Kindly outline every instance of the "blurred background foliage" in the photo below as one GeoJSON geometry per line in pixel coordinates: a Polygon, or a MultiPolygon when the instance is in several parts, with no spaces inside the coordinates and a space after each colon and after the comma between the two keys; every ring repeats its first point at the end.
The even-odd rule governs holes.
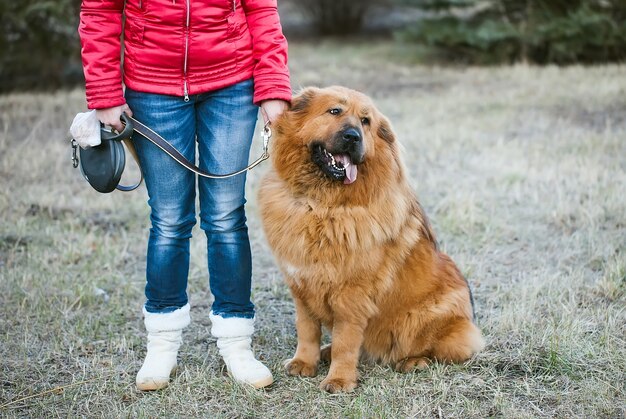
{"type": "Polygon", "coordinates": [[[80,61],[80,46],[77,31],[80,0],[0,0],[0,92],[32,90],[48,90],[83,82],[82,67],[80,61]]]}
{"type": "MultiPolygon", "coordinates": [[[[626,59],[626,0],[329,0],[278,0],[286,35],[311,37],[330,36],[391,36],[395,42],[421,46],[420,60],[474,64],[505,64],[519,62],[538,64],[600,63],[620,61],[626,59]]],[[[80,61],[80,45],[77,34],[80,0],[0,0],[0,92],[51,89],[82,83],[82,69],[80,61]]]]}
{"type": "Polygon", "coordinates": [[[502,63],[525,62],[540,64],[600,63],[623,60],[626,55],[626,0],[490,0],[486,1],[468,0],[405,0],[402,1],[432,13],[419,24],[405,29],[400,36],[406,40],[423,44],[436,50],[449,59],[459,59],[474,63],[502,63]]]}

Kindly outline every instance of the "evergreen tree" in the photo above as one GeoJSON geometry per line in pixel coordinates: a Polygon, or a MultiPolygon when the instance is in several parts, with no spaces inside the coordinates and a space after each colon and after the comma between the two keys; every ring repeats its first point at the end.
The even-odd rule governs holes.
{"type": "Polygon", "coordinates": [[[63,85],[74,84],[83,79],[80,61],[80,44],[77,32],[79,14],[80,0],[59,0],[55,1],[41,0],[0,0],[0,82],[0,92],[19,90],[46,89],[58,88],[63,85]]]}
{"type": "Polygon", "coordinates": [[[373,6],[385,3],[387,0],[310,0],[302,1],[298,0],[296,4],[301,10],[311,18],[319,34],[324,35],[345,35],[356,34],[361,30],[364,20],[366,14],[373,6]]]}
{"type": "Polygon", "coordinates": [[[479,63],[521,61],[539,63],[556,63],[563,64],[577,62],[587,63],[623,60],[626,56],[626,1],[622,0],[404,0],[429,12],[429,17],[403,33],[407,39],[418,41],[441,51],[451,57],[479,63]]]}

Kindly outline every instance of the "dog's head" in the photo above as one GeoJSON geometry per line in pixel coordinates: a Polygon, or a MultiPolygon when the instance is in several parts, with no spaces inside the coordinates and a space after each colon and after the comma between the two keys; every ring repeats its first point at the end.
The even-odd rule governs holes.
{"type": "Polygon", "coordinates": [[[309,187],[336,188],[355,188],[368,181],[368,177],[375,166],[378,176],[385,176],[386,169],[400,170],[395,137],[388,121],[376,108],[370,98],[359,92],[342,87],[331,87],[327,88],[307,88],[294,97],[290,108],[276,123],[276,139],[273,152],[273,161],[279,175],[294,185],[304,183],[309,187]]]}

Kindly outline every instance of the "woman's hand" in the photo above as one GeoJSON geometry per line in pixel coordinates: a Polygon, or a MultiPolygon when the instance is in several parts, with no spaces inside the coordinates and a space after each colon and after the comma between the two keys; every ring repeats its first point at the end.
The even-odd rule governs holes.
{"type": "Polygon", "coordinates": [[[124,103],[124,105],[117,106],[109,108],[99,109],[96,110],[96,115],[99,121],[106,125],[110,126],[119,132],[123,131],[124,126],[121,122],[120,118],[122,113],[126,113],[128,116],[132,116],[132,112],[128,105],[124,103]]]}
{"type": "Polygon", "coordinates": [[[266,100],[261,103],[261,109],[264,121],[264,123],[273,122],[289,107],[289,103],[283,100],[266,100]]]}

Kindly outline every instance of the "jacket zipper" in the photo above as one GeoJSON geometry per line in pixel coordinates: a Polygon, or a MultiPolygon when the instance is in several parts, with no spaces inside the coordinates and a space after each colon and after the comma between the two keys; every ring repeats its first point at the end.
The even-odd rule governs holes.
{"type": "Polygon", "coordinates": [[[189,38],[190,16],[190,0],[186,0],[186,13],[185,36],[185,42],[184,65],[184,69],[183,67],[184,75],[184,101],[187,102],[189,101],[188,91],[187,68],[188,55],[189,43],[189,38]]]}

